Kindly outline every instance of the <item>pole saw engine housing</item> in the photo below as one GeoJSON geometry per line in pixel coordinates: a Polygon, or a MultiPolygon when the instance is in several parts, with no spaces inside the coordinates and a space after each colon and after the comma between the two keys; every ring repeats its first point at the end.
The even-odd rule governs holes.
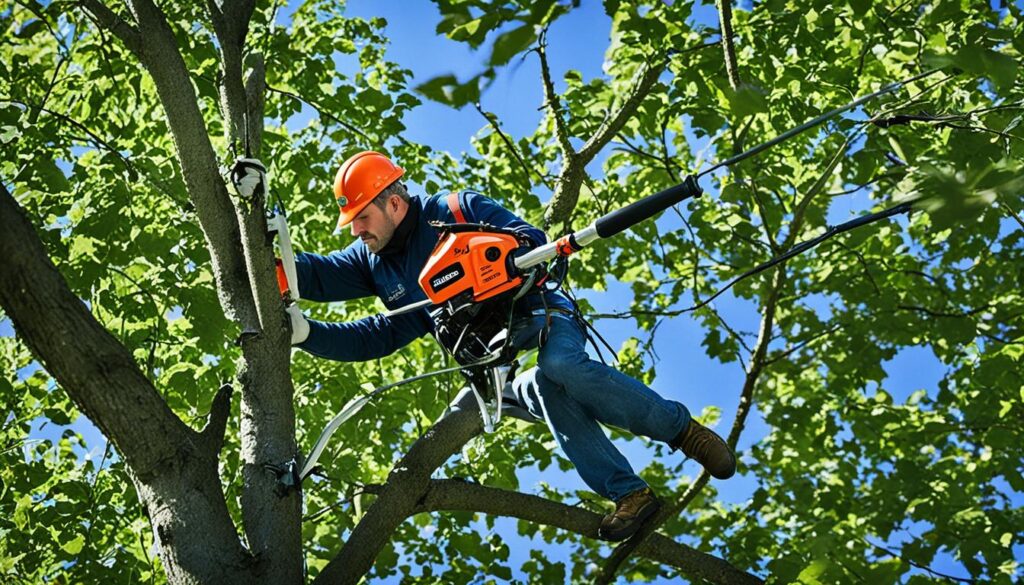
{"type": "Polygon", "coordinates": [[[533,287],[535,271],[525,278],[514,265],[514,253],[530,243],[514,231],[482,224],[466,223],[447,224],[432,222],[433,226],[439,230],[438,241],[419,277],[419,283],[433,308],[431,312],[437,340],[463,368],[462,372],[469,382],[482,413],[486,430],[490,431],[500,416],[501,395],[509,376],[515,369],[508,365],[513,361],[515,352],[507,337],[514,301],[533,287]],[[493,404],[493,415],[486,408],[487,401],[493,404]]]}
{"type": "Polygon", "coordinates": [[[431,314],[435,324],[435,333],[438,340],[460,365],[470,365],[504,353],[504,333],[509,324],[513,302],[531,289],[536,272],[531,271],[527,278],[514,266],[514,252],[529,244],[527,239],[513,231],[484,224],[466,223],[447,224],[432,222],[439,231],[439,240],[420,274],[419,283],[433,308],[431,314]]]}
{"type": "Polygon", "coordinates": [[[510,230],[497,228],[484,224],[461,223],[447,224],[432,222],[433,226],[439,230],[439,239],[419,277],[420,286],[432,304],[438,305],[462,295],[472,302],[482,302],[514,289],[524,282],[514,265],[512,253],[526,243],[522,237],[510,230]]]}

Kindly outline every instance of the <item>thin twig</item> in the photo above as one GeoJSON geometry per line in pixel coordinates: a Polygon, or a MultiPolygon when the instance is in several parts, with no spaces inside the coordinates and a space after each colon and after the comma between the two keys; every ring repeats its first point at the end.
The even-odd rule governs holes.
{"type": "Polygon", "coordinates": [[[1024,230],[1024,221],[1019,214],[1014,211],[1009,205],[1004,202],[1000,202],[1002,207],[1012,216],[1021,227],[1024,230]]]}
{"type": "Polygon", "coordinates": [[[91,536],[95,522],[95,515],[96,505],[95,494],[97,485],[104,466],[109,456],[112,443],[106,439],[104,452],[91,484],[87,500],[89,503],[88,524],[84,538],[84,542],[83,547],[78,556],[78,561],[72,571],[70,576],[74,577],[78,570],[85,566],[84,560],[91,543],[91,536]]]}
{"type": "Polygon", "coordinates": [[[893,557],[902,562],[914,567],[925,571],[934,576],[943,578],[959,582],[970,583],[975,583],[976,579],[958,577],[939,572],[929,567],[905,558],[898,553],[886,547],[872,542],[866,538],[862,539],[877,550],[881,551],[888,555],[893,557]]]}
{"type": "MultiPolygon", "coordinates": [[[[326,118],[336,123],[346,129],[358,135],[364,139],[368,145],[373,144],[373,139],[360,129],[330,113],[322,106],[316,102],[289,91],[273,87],[268,84],[265,88],[269,91],[292,98],[313,108],[321,117],[326,118]]],[[[400,135],[395,137],[404,144],[409,145],[408,141],[400,135]]]]}
{"type": "Polygon", "coordinates": [[[553,190],[553,186],[548,182],[545,176],[535,171],[527,165],[512,141],[502,130],[495,116],[484,111],[480,102],[475,102],[474,106],[479,113],[486,119],[492,128],[499,136],[518,162],[525,174],[528,189],[530,186],[530,175],[535,174],[538,178],[549,190],[553,190]]]}
{"type": "Polygon", "coordinates": [[[88,137],[88,141],[98,148],[102,148],[115,155],[130,174],[145,177],[148,182],[159,190],[165,195],[184,206],[185,201],[160,182],[153,179],[145,173],[141,173],[135,165],[112,144],[96,134],[83,124],[71,117],[49,109],[9,98],[0,98],[0,103],[9,103],[19,105],[26,108],[35,109],[64,121],[83,131],[88,137]]]}

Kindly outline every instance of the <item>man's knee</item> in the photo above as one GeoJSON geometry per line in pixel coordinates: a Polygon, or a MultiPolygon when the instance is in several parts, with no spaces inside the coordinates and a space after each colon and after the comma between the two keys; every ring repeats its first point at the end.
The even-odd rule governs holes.
{"type": "Polygon", "coordinates": [[[562,383],[573,376],[573,372],[585,365],[589,358],[585,352],[574,350],[561,350],[553,347],[542,349],[538,357],[538,367],[544,374],[554,381],[562,383]]]}

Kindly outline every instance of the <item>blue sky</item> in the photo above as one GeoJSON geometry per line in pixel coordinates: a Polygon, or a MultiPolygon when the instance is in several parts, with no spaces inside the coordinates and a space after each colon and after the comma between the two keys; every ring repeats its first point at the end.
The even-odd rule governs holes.
{"type": "MultiPolygon", "coordinates": [[[[473,53],[464,45],[436,35],[434,29],[440,17],[435,5],[425,0],[355,0],[348,2],[348,15],[387,19],[386,35],[391,41],[387,57],[414,72],[413,86],[439,75],[453,73],[462,80],[482,70],[488,53],[486,48],[473,53]]],[[[700,344],[704,333],[697,322],[685,316],[665,322],[658,331],[656,349],[664,359],[658,364],[658,377],[653,386],[662,395],[683,402],[697,416],[705,407],[716,406],[722,411],[721,429],[731,424],[744,374],[737,363],[722,365],[707,358],[700,344]]],[[[602,75],[603,53],[607,45],[610,20],[597,0],[583,0],[581,7],[554,24],[548,34],[550,63],[558,86],[561,72],[571,68],[582,72],[584,79],[602,75]]],[[[532,133],[540,119],[541,90],[537,58],[528,58],[503,69],[481,100],[484,109],[496,113],[505,131],[514,138],[532,133]]],[[[472,106],[458,111],[427,100],[407,116],[405,138],[455,153],[472,149],[470,138],[486,124],[472,106]]],[[[946,370],[927,347],[906,348],[885,366],[889,376],[884,386],[898,402],[921,387],[933,391],[946,370]]],[[[549,560],[566,560],[570,551],[563,546],[534,543],[523,547],[514,521],[500,520],[495,524],[513,550],[511,562],[514,571],[527,559],[529,546],[543,546],[549,560]]],[[[539,480],[564,489],[586,489],[576,474],[549,469],[542,473],[525,469],[520,475],[523,490],[534,491],[539,480]]],[[[725,317],[738,329],[756,330],[758,317],[754,307],[727,294],[716,305],[725,317]]],[[[606,293],[586,295],[600,313],[624,310],[633,296],[627,286],[613,282],[606,293]]],[[[721,500],[731,503],[745,502],[757,485],[751,478],[740,477],[716,484],[721,500]]],[[[637,332],[631,321],[600,321],[600,330],[615,347],[637,332]]],[[[638,441],[618,444],[637,470],[650,462],[652,449],[638,441]]],[[[73,425],[99,457],[105,442],[96,429],[83,418],[73,425]]],[[[739,447],[746,448],[764,436],[768,430],[755,410],[739,447]]],[[[949,574],[967,575],[962,565],[941,554],[932,568],[949,574]]],[[[695,9],[696,21],[714,26],[716,21],[714,7],[706,4],[695,9]]],[[[33,429],[33,438],[57,438],[62,429],[51,426],[33,429]]],[[[850,215],[862,209],[845,201],[867,204],[867,197],[845,199],[841,213],[850,215]]],[[[0,337],[13,335],[9,320],[0,321],[0,337]]],[[[685,472],[695,478],[699,467],[690,461],[685,472]]],[[[290,124],[304,123],[301,116],[290,124]]]]}

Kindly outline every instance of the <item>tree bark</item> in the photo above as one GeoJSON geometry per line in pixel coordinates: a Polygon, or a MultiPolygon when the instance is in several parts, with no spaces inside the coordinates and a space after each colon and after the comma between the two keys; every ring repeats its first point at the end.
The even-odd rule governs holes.
{"type": "Polygon", "coordinates": [[[739,76],[737,62],[733,40],[732,15],[731,3],[730,0],[716,0],[720,24],[720,31],[722,42],[727,75],[731,88],[735,90],[739,88],[741,82],[739,76]]]}
{"type": "MultiPolygon", "coordinates": [[[[273,583],[300,583],[303,577],[301,521],[301,491],[288,489],[282,496],[276,475],[268,470],[268,466],[280,466],[299,459],[295,438],[294,390],[290,372],[290,333],[285,322],[284,305],[277,287],[273,250],[267,233],[265,193],[250,200],[232,198],[234,222],[239,228],[248,286],[254,302],[258,328],[244,332],[240,339],[242,357],[238,364],[238,378],[242,385],[241,422],[241,446],[243,482],[241,500],[244,531],[250,549],[260,560],[263,577],[273,583]]],[[[220,85],[222,118],[231,144],[245,144],[248,151],[236,153],[260,157],[265,83],[262,57],[253,55],[255,65],[245,83],[242,76],[242,53],[254,3],[247,0],[227,0],[220,6],[213,0],[208,0],[207,6],[219,43],[224,75],[220,85]]]]}
{"type": "MultiPolygon", "coordinates": [[[[290,345],[282,303],[276,289],[272,251],[267,235],[263,200],[242,201],[229,198],[188,71],[167,18],[151,0],[132,0],[137,29],[121,20],[97,0],[84,0],[85,7],[125,42],[152,77],[165,110],[190,198],[194,204],[210,251],[217,287],[225,314],[240,326],[242,354],[238,377],[242,387],[241,436],[244,481],[241,500],[246,541],[259,564],[260,578],[273,583],[297,583],[302,581],[303,561],[301,542],[301,498],[298,489],[279,496],[276,476],[266,466],[281,465],[296,458],[293,389],[289,371],[290,345]]],[[[236,144],[241,142],[247,120],[251,131],[262,127],[251,120],[262,120],[262,67],[257,67],[248,93],[242,79],[242,49],[255,3],[244,0],[226,0],[219,4],[212,0],[206,4],[219,41],[222,63],[221,103],[228,135],[236,144]],[[257,111],[249,111],[250,101],[257,111]]]]}
{"type": "MultiPolygon", "coordinates": [[[[13,321],[17,334],[76,404],[117,448],[132,471],[133,480],[153,526],[167,578],[173,583],[245,583],[251,580],[249,556],[241,546],[222,494],[217,465],[220,440],[210,440],[185,425],[171,410],[134,361],[129,351],[98,323],[81,300],[74,295],[49,258],[28,219],[5,187],[0,183],[0,258],[0,305],[13,321]]],[[[218,424],[210,432],[215,436],[218,424]]]]}

